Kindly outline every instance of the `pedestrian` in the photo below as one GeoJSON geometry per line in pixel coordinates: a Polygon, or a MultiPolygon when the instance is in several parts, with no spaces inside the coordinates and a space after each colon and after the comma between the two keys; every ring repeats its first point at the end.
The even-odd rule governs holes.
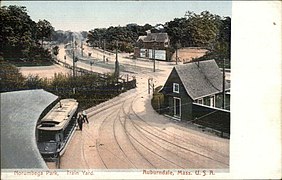
{"type": "Polygon", "coordinates": [[[89,123],[89,121],[88,120],[86,111],[84,110],[82,113],[83,119],[85,123],[86,121],[88,125],[89,123]]]}
{"type": "Polygon", "coordinates": [[[81,114],[80,113],[77,119],[77,122],[80,130],[82,131],[83,123],[83,118],[81,114]]]}

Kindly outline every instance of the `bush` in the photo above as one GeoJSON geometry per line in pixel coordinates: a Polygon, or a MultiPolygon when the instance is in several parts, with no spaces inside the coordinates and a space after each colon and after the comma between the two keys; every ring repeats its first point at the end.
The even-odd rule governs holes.
{"type": "Polygon", "coordinates": [[[164,86],[159,86],[156,88],[155,89],[153,93],[153,97],[151,101],[151,104],[154,110],[161,114],[162,112],[163,114],[162,110],[164,106],[164,97],[163,93],[158,92],[160,91],[160,89],[164,86]]]}
{"type": "Polygon", "coordinates": [[[37,75],[30,75],[26,78],[25,83],[25,88],[30,89],[42,89],[47,87],[48,85],[48,83],[47,78],[41,78],[37,75]]]}
{"type": "MultiPolygon", "coordinates": [[[[1,92],[15,91],[20,90],[27,89],[43,89],[52,93],[62,98],[74,98],[79,102],[80,106],[79,108],[82,109],[88,108],[110,99],[124,92],[123,87],[125,88],[127,84],[117,83],[116,79],[113,74],[109,74],[102,76],[102,77],[96,74],[88,74],[80,76],[74,77],[70,75],[59,74],[55,74],[54,78],[50,81],[45,78],[41,78],[36,75],[30,75],[26,78],[22,75],[16,67],[2,60],[0,63],[1,92]]],[[[136,85],[132,87],[136,87],[136,85]]]]}
{"type": "Polygon", "coordinates": [[[18,90],[24,89],[25,85],[24,80],[25,82],[25,78],[14,65],[12,65],[2,60],[0,60],[0,92],[4,92],[18,90]]]}

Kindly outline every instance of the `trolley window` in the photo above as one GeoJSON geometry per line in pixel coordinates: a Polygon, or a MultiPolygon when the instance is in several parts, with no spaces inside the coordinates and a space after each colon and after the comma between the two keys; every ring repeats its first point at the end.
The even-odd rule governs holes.
{"type": "Polygon", "coordinates": [[[54,141],[55,143],[56,139],[56,133],[57,135],[58,131],[50,131],[42,130],[38,130],[38,142],[47,142],[54,141]]]}

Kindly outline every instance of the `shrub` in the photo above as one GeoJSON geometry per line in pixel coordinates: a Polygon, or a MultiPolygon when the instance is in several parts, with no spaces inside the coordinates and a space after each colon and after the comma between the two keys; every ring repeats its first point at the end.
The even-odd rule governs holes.
{"type": "Polygon", "coordinates": [[[18,71],[20,70],[13,65],[12,65],[2,60],[0,60],[0,92],[4,92],[18,90],[23,89],[25,85],[24,86],[25,77],[18,71]]]}
{"type": "Polygon", "coordinates": [[[159,86],[156,88],[155,89],[153,93],[153,97],[151,101],[151,106],[152,104],[153,109],[159,113],[163,113],[162,110],[164,106],[164,97],[163,93],[159,92],[163,86],[159,86]]]}

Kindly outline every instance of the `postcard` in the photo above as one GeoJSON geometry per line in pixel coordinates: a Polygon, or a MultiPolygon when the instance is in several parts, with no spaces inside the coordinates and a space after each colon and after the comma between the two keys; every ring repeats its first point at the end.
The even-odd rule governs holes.
{"type": "Polygon", "coordinates": [[[1,77],[1,179],[246,179],[281,178],[281,14],[281,1],[268,2],[214,1],[1,1],[1,48],[0,53],[1,77]]]}

